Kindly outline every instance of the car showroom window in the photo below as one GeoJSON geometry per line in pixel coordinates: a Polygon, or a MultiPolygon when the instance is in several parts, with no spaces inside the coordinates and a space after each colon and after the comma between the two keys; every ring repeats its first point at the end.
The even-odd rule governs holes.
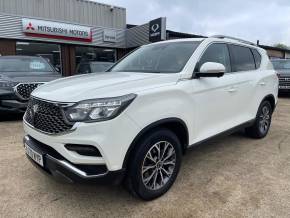
{"type": "Polygon", "coordinates": [[[230,59],[228,49],[226,44],[220,43],[216,43],[211,45],[210,45],[203,54],[199,62],[199,65],[201,68],[202,64],[203,64],[207,62],[216,62],[224,65],[226,69],[226,72],[230,72],[231,70],[230,59]]]}
{"type": "Polygon", "coordinates": [[[255,49],[251,49],[252,52],[254,56],[256,68],[257,70],[260,66],[261,62],[261,56],[257,50],[255,49]]]}
{"type": "Polygon", "coordinates": [[[234,72],[243,71],[256,70],[254,58],[250,48],[245,47],[236,45],[229,45],[230,54],[232,66],[232,71],[234,72]]]}

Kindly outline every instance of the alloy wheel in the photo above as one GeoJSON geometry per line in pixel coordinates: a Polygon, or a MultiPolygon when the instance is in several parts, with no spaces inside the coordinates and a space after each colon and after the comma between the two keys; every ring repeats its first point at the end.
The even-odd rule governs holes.
{"type": "Polygon", "coordinates": [[[142,181],[145,187],[151,190],[157,190],[165,186],[170,179],[174,171],[176,164],[176,153],[174,148],[172,144],[166,141],[161,141],[154,144],[149,150],[145,156],[142,166],[142,181]]]}
{"type": "Polygon", "coordinates": [[[261,133],[265,134],[268,130],[270,126],[271,120],[271,116],[269,107],[266,105],[262,108],[259,121],[259,128],[261,132],[261,133]]]}

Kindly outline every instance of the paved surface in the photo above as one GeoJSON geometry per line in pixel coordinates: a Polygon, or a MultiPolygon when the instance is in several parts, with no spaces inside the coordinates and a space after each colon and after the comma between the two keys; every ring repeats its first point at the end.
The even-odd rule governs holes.
{"type": "Polygon", "coordinates": [[[22,145],[22,139],[23,133],[21,123],[12,117],[2,116],[0,127],[0,217],[264,217],[290,217],[290,98],[282,98],[275,113],[271,130],[267,138],[260,140],[255,140],[247,138],[241,133],[236,134],[204,144],[189,151],[185,157],[176,183],[166,195],[156,200],[149,202],[143,202],[130,196],[127,192],[120,187],[114,187],[61,184],[40,173],[25,157],[22,145]]]}

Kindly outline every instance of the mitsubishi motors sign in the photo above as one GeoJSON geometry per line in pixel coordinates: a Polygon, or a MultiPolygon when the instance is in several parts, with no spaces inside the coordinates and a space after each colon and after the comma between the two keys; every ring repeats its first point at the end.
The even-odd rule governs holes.
{"type": "Polygon", "coordinates": [[[23,18],[22,21],[22,25],[23,31],[26,35],[34,37],[41,37],[46,38],[61,39],[66,40],[77,41],[92,42],[92,35],[91,28],[86,26],[75,25],[71,24],[48,21],[33,19],[23,18]]]}

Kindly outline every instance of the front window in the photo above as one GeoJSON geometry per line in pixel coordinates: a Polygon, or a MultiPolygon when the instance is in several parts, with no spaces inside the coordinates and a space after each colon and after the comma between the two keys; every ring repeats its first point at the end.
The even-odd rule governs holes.
{"type": "Polygon", "coordinates": [[[231,71],[230,58],[228,50],[227,45],[222,43],[217,43],[210,45],[204,53],[202,57],[199,62],[200,68],[204,63],[209,62],[214,62],[222,64],[225,66],[226,72],[230,72],[231,71]]]}
{"type": "Polygon", "coordinates": [[[273,60],[272,62],[275,70],[290,70],[290,60],[273,60]]]}
{"type": "Polygon", "coordinates": [[[40,57],[23,57],[19,56],[13,57],[5,57],[5,56],[0,58],[0,72],[29,72],[33,73],[50,72],[55,72],[51,65],[49,65],[47,61],[40,57]]]}
{"type": "Polygon", "coordinates": [[[198,41],[185,41],[181,42],[169,42],[154,44],[143,46],[138,49],[126,57],[113,67],[110,71],[115,72],[134,72],[157,73],[176,73],[181,71],[197,47],[201,43],[198,41]]]}

